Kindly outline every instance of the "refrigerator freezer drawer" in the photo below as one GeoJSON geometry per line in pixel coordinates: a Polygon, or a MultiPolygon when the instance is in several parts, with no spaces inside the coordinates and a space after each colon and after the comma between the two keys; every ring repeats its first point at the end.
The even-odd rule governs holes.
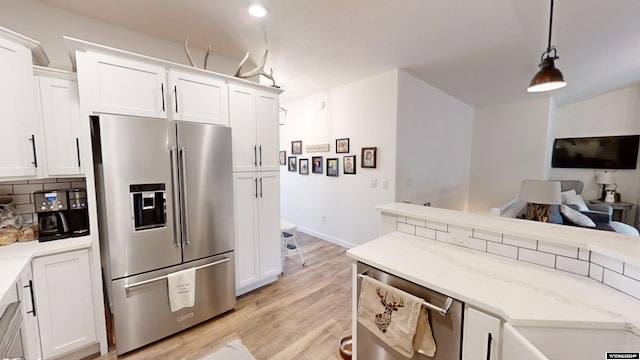
{"type": "Polygon", "coordinates": [[[115,330],[117,335],[116,346],[118,355],[125,353],[190,327],[236,307],[233,251],[223,254],[177,266],[127,278],[112,281],[115,330]],[[167,283],[165,275],[196,266],[195,306],[190,308],[184,308],[172,313],[169,304],[167,283]]]}

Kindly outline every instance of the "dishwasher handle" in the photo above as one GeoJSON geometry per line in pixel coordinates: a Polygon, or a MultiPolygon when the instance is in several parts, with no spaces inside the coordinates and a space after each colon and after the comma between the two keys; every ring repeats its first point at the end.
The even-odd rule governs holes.
{"type": "MultiPolygon", "coordinates": [[[[445,301],[444,307],[440,307],[430,303],[424,300],[422,300],[422,306],[428,307],[427,308],[438,312],[439,314],[443,316],[447,316],[447,314],[453,302],[453,300],[451,297],[447,297],[445,301]]],[[[363,278],[369,275],[366,275],[367,271],[365,270],[364,272],[360,273],[357,275],[359,278],[363,278]]]]}

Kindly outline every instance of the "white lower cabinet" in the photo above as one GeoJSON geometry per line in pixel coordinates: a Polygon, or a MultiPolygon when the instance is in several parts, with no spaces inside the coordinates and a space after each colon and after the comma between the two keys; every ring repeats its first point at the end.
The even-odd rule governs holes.
{"type": "MultiPolygon", "coordinates": [[[[502,342],[502,359],[535,360],[548,360],[548,358],[533,345],[511,325],[505,322],[504,326],[502,342]]],[[[558,342],[562,346],[566,346],[566,342],[558,342]]]]}
{"type": "Polygon", "coordinates": [[[281,260],[279,188],[279,172],[249,172],[247,173],[234,173],[235,236],[236,290],[236,294],[239,295],[276,280],[281,270],[281,260]]]}
{"type": "Polygon", "coordinates": [[[96,342],[96,333],[94,315],[88,250],[78,250],[70,252],[35,258],[32,263],[34,294],[41,340],[42,355],[44,359],[49,359],[78,350],[96,342]]]}
{"type": "Polygon", "coordinates": [[[38,327],[38,321],[34,295],[33,281],[31,267],[27,266],[21,275],[16,284],[18,292],[19,298],[22,304],[22,313],[23,317],[22,328],[22,341],[24,354],[24,358],[28,360],[37,360],[42,359],[42,353],[40,347],[40,333],[38,327]]]}
{"type": "Polygon", "coordinates": [[[493,316],[465,305],[463,339],[462,356],[462,360],[499,360],[500,353],[501,320],[493,316]]]}

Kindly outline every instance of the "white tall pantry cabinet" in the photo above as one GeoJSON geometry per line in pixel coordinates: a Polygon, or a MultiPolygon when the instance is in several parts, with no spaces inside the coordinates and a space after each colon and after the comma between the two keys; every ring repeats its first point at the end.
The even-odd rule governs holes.
{"type": "Polygon", "coordinates": [[[279,164],[279,130],[278,115],[279,105],[277,93],[242,85],[229,85],[229,104],[230,124],[232,128],[235,218],[236,226],[236,294],[242,294],[276,280],[281,271],[279,164]]]}

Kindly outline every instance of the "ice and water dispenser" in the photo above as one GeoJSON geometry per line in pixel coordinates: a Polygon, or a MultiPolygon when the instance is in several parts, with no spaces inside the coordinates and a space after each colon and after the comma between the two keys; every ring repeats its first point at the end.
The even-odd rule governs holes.
{"type": "Polygon", "coordinates": [[[130,193],[132,205],[134,225],[134,230],[137,231],[166,226],[166,210],[165,206],[166,198],[166,191],[164,182],[157,184],[142,184],[130,185],[130,193]]]}

